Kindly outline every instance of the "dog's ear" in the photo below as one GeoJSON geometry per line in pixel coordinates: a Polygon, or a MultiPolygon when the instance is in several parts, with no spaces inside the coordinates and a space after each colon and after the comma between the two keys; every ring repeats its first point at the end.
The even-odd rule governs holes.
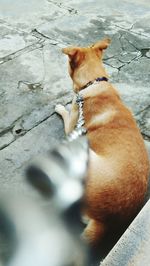
{"type": "Polygon", "coordinates": [[[66,47],[68,48],[63,48],[62,51],[64,54],[68,55],[71,68],[74,69],[78,66],[83,58],[83,54],[81,50],[81,48],[77,47],[66,47]]]}
{"type": "Polygon", "coordinates": [[[111,42],[111,39],[109,38],[107,38],[102,40],[98,42],[97,42],[93,45],[92,46],[93,49],[98,50],[102,50],[107,48],[111,42]]]}
{"type": "Polygon", "coordinates": [[[74,58],[77,54],[80,48],[78,47],[65,47],[67,48],[63,48],[62,51],[64,54],[68,55],[70,59],[74,58]]]}

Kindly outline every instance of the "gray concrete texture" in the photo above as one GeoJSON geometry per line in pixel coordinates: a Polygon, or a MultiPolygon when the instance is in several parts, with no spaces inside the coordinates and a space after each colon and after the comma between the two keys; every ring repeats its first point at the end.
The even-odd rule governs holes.
{"type": "Polygon", "coordinates": [[[88,45],[104,37],[108,36],[112,39],[112,43],[105,53],[104,60],[105,67],[110,75],[110,79],[119,90],[124,101],[133,112],[138,123],[144,138],[148,141],[150,140],[150,91],[149,87],[150,73],[150,2],[146,0],[128,0],[124,1],[116,0],[98,0],[94,1],[72,0],[65,1],[49,0],[32,0],[28,1],[18,0],[13,1],[9,0],[0,0],[0,192],[13,190],[15,192],[21,192],[34,197],[39,197],[36,193],[24,180],[24,169],[32,157],[45,152],[55,145],[59,143],[64,136],[62,122],[59,116],[55,114],[54,107],[56,103],[61,103],[65,105],[71,102],[72,94],[72,84],[67,72],[67,58],[61,52],[62,47],[70,45],[88,45]]]}

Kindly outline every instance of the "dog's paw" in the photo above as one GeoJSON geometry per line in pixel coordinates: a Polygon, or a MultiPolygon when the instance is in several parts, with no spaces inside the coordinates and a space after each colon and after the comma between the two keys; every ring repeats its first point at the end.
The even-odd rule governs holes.
{"type": "Polygon", "coordinates": [[[60,104],[57,104],[55,107],[55,112],[61,115],[65,112],[66,112],[66,110],[64,106],[60,104]]]}

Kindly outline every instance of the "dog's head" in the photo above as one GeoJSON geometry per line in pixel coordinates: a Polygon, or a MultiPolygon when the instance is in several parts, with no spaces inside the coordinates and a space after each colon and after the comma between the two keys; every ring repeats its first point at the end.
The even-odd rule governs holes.
{"type": "Polygon", "coordinates": [[[100,76],[104,76],[107,77],[107,75],[102,65],[102,60],[103,50],[107,48],[108,47],[110,43],[110,39],[105,39],[98,42],[97,42],[91,46],[87,47],[71,47],[63,48],[62,51],[64,54],[68,55],[69,59],[69,73],[73,81],[75,91],[77,91],[90,81],[95,79],[100,76]]]}

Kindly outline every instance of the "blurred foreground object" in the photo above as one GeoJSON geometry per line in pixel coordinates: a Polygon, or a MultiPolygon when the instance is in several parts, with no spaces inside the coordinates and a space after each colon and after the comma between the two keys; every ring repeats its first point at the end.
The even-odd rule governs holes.
{"type": "MultiPolygon", "coordinates": [[[[88,265],[86,254],[86,248],[83,244],[80,239],[81,224],[80,219],[80,206],[84,191],[84,182],[88,164],[88,144],[85,137],[81,137],[74,141],[61,144],[46,155],[35,160],[27,170],[27,176],[32,185],[36,186],[42,194],[46,196],[47,202],[44,206],[41,206],[32,200],[24,198],[11,199],[11,203],[6,201],[3,205],[5,216],[5,220],[7,220],[6,230],[8,235],[7,239],[10,252],[8,252],[2,256],[2,265],[15,266],[81,266],[88,265]]],[[[0,218],[3,220],[3,214],[0,218]]]]}

